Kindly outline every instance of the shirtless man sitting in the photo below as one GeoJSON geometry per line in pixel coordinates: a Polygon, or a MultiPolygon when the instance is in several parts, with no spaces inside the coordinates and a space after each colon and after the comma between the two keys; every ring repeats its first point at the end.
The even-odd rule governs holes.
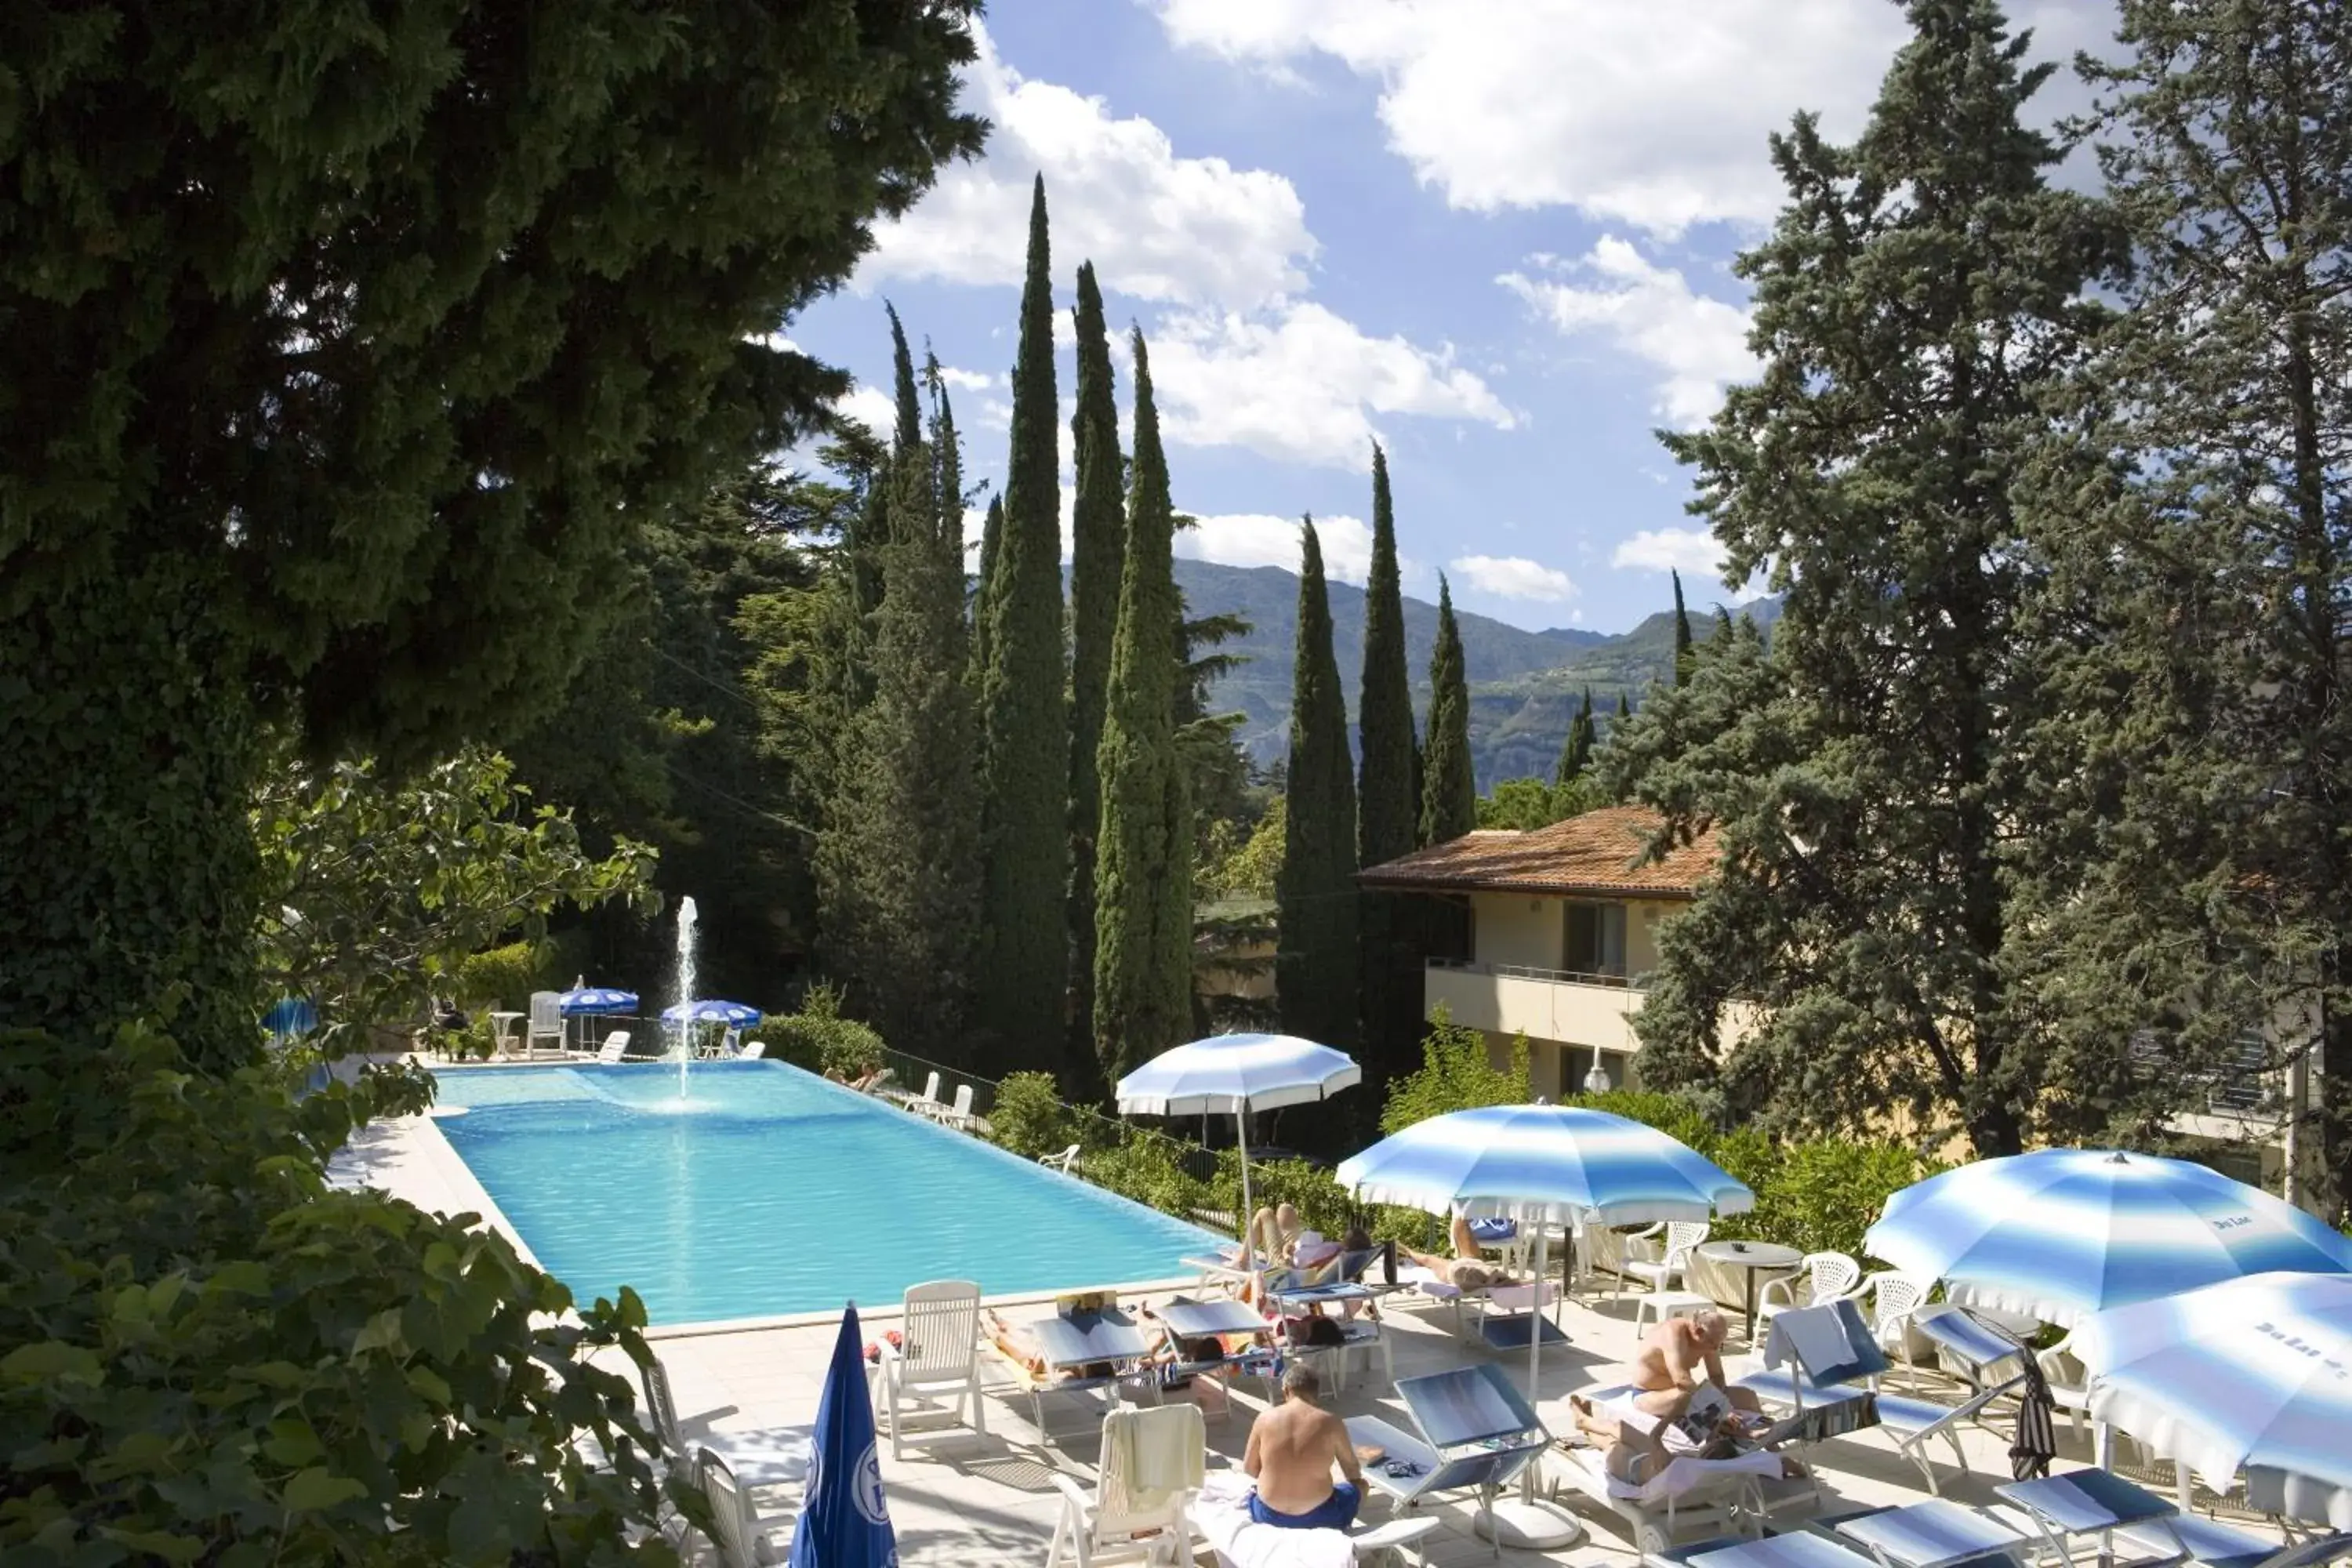
{"type": "Polygon", "coordinates": [[[1633,1367],[1632,1385],[1642,1392],[1634,1402],[1644,1413],[1672,1419],[1681,1416],[1698,1387],[1710,1384],[1722,1391],[1734,1411],[1757,1412],[1761,1405],[1752,1390],[1731,1385],[1725,1375],[1719,1353],[1729,1331],[1726,1317],[1711,1308],[1686,1318],[1666,1318],[1646,1332],[1633,1367]]]}
{"type": "Polygon", "coordinates": [[[1243,1468],[1257,1482],[1247,1505],[1253,1521],[1280,1528],[1346,1530],[1355,1521],[1361,1500],[1362,1464],[1340,1418],[1318,1407],[1319,1380],[1311,1366],[1295,1361],[1283,1375],[1284,1402],[1256,1418],[1248,1439],[1243,1468]],[[1336,1463],[1346,1479],[1334,1483],[1331,1467],[1336,1463]]]}
{"type": "Polygon", "coordinates": [[[1466,1216],[1457,1211],[1453,1220],[1451,1235],[1454,1254],[1451,1258],[1400,1247],[1412,1261],[1436,1275],[1440,1279],[1466,1290],[1483,1289],[1505,1279],[1503,1272],[1485,1263],[1466,1216]]]}

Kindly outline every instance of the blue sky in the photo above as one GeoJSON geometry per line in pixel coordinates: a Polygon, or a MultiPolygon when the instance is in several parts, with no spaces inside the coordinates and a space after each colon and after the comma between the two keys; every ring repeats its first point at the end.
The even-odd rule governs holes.
{"type": "MultiPolygon", "coordinates": [[[[1368,556],[1370,441],[1389,452],[1408,593],[1433,598],[1443,570],[1462,606],[1524,626],[1622,630],[1668,602],[1667,567],[1679,565],[1696,604],[1763,591],[1721,584],[1714,542],[1683,509],[1690,487],[1652,432],[1704,422],[1727,384],[1747,374],[1745,294],[1728,262],[1768,225],[1780,196],[1764,142],[1800,107],[1820,110],[1832,135],[1853,134],[1903,29],[1889,0],[997,0],[964,100],[996,124],[985,159],[952,169],[908,218],[885,226],[850,288],[791,323],[792,341],[860,377],[850,409],[887,417],[887,297],[949,370],[973,480],[1000,479],[1030,178],[1044,173],[1053,230],[1067,482],[1068,309],[1080,260],[1094,259],[1115,328],[1145,331],[1179,507],[1203,519],[1179,552],[1240,564],[1296,564],[1297,515],[1312,511],[1337,574],[1360,582],[1368,556]]],[[[2105,0],[2045,0],[2013,10],[2048,58],[2105,43],[2105,0]]]]}

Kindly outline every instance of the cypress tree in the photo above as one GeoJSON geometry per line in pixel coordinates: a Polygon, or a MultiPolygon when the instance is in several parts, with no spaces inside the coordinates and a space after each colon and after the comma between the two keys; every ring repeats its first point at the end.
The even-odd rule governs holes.
{"type": "Polygon", "coordinates": [[[1061,1067],[1067,983],[1068,732],[1059,528],[1057,421],[1047,216],[1042,175],[1034,185],[1015,366],[1003,527],[985,598],[989,655],[982,687],[987,868],[984,952],[979,977],[978,1015],[1000,1052],[990,1065],[1001,1070],[1061,1067]]]}
{"type": "Polygon", "coordinates": [[[1622,721],[1631,717],[1632,709],[1627,693],[1621,692],[1617,711],[1617,718],[1622,721]]]}
{"type": "Polygon", "coordinates": [[[952,1063],[962,1060],[982,884],[976,703],[970,686],[940,673],[961,668],[966,658],[959,457],[950,407],[934,371],[935,410],[929,441],[918,440],[888,465],[890,541],[883,561],[892,587],[874,617],[872,700],[852,719],[815,856],[825,952],[862,1013],[897,1047],[952,1063]]]}
{"type": "Polygon", "coordinates": [[[1678,571],[1672,572],[1674,601],[1674,684],[1679,688],[1689,683],[1694,655],[1694,641],[1678,571]]]}
{"type": "Polygon", "coordinates": [[[989,657],[988,626],[990,593],[1003,526],[1003,513],[1001,495],[992,495],[986,511],[971,595],[971,663],[972,681],[976,689],[982,685],[989,657]]]}
{"type": "Polygon", "coordinates": [[[1591,689],[1588,685],[1583,690],[1580,707],[1571,721],[1556,774],[1556,784],[1565,785],[1584,774],[1591,765],[1596,738],[1591,689]]]}
{"type": "Polygon", "coordinates": [[[923,419],[908,342],[895,307],[886,302],[893,345],[894,387],[897,420],[892,450],[893,458],[902,457],[923,440],[923,419]]]}
{"type": "MultiPolygon", "coordinates": [[[[1761,378],[1734,389],[1706,428],[1666,441],[1697,472],[1697,497],[1737,578],[1770,558],[1788,601],[1769,654],[1771,695],[1692,753],[1665,752],[1635,787],[1679,835],[1713,823],[1724,851],[1699,906],[1670,926],[1640,1027],[1645,1080],[1724,1085],[1729,1115],[1785,1128],[1851,1133],[1881,1124],[1889,1103],[1966,1134],[1980,1156],[2011,1153],[2080,1099],[2068,1054],[2049,1048],[2042,1000],[2016,988],[2015,943],[2032,933],[2015,868],[2049,831],[2049,781],[2007,763],[2039,708],[2043,650],[2021,645],[2019,613],[2031,582],[2015,510],[2016,481],[2064,371],[2082,358],[2101,315],[2086,288],[2121,253],[2095,204],[2047,184],[2061,153],[2021,113],[2050,68],[2031,67],[1993,0],[1909,0],[1910,38],[1896,56],[1858,142],[1833,147],[1804,115],[1773,144],[1789,198],[1771,237],[1738,264],[1755,287],[1761,378]],[[1726,1056],[1720,1024],[1735,1004],[1751,1026],[1726,1056]]],[[[1669,718],[1715,684],[1710,658],[1689,689],[1654,696],[1669,718]]]]}
{"type": "Polygon", "coordinates": [[[1112,654],[1125,590],[1122,574],[1126,510],[1110,353],[1102,299],[1091,261],[1078,269],[1076,313],[1077,385],[1072,428],[1076,465],[1071,582],[1072,666],[1070,781],[1071,879],[1069,906],[1075,1020],[1080,1031],[1093,1031],[1096,939],[1096,837],[1104,812],[1098,769],[1112,654]]]}
{"type": "Polygon", "coordinates": [[[1152,395],[1145,342],[1139,331],[1134,334],[1135,391],[1134,479],[1099,761],[1102,792],[1094,906],[1093,1036],[1102,1076],[1113,1083],[1130,1067],[1185,1040],[1192,1033],[1192,936],[1191,816],[1185,774],[1176,754],[1174,730],[1179,703],[1181,605],[1172,574],[1173,510],[1152,395]]]}
{"type": "Polygon", "coordinates": [[[1469,735],[1469,702],[1464,651],[1447,584],[1442,575],[1439,618],[1431,667],[1432,699],[1424,759],[1424,789],[1420,826],[1420,839],[1423,846],[1446,841],[1472,831],[1476,826],[1476,793],[1469,735]]]}
{"type": "Polygon", "coordinates": [[[1356,805],[1343,695],[1336,662],[1327,585],[1318,539],[1310,518],[1304,521],[1287,772],[1286,833],[1276,885],[1278,908],[1277,1007],[1284,1030],[1345,1051],[1353,1047],[1358,1023],[1357,847],[1356,805]]]}
{"type": "MultiPolygon", "coordinates": [[[[1390,477],[1383,450],[1374,444],[1372,474],[1372,547],[1367,590],[1360,708],[1359,865],[1373,866],[1410,853],[1416,845],[1418,757],[1414,733],[1390,477]]],[[[1370,891],[1360,896],[1364,1064],[1372,1100],[1388,1078],[1418,1064],[1423,985],[1406,896],[1370,891]]]]}

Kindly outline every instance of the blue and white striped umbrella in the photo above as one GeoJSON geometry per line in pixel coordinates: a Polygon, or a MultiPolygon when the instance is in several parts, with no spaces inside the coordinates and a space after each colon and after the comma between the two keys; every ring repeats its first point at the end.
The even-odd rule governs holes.
{"type": "Polygon", "coordinates": [[[2088,1372],[2090,1413],[2190,1466],[2221,1493],[2242,1465],[2286,1471],[2296,1512],[2352,1530],[2352,1275],[2272,1272],[2211,1284],[2184,1293],[2100,1312],[2076,1326],[2071,1346],[2088,1372]]]}
{"type": "Polygon", "coordinates": [[[1121,1113],[1171,1115],[1234,1113],[1318,1101],[1360,1082],[1361,1068],[1343,1052],[1303,1038],[1286,1035],[1231,1034],[1201,1039],[1171,1048],[1122,1078],[1116,1088],[1121,1113]]]}
{"type": "Polygon", "coordinates": [[[1457,1111],[1419,1122],[1339,1163],[1335,1178],[1362,1201],[1535,1222],[1621,1225],[1665,1220],[1700,1220],[1752,1208],[1754,1193],[1712,1162],[1668,1135],[1638,1121],[1587,1108],[1524,1103],[1457,1111]]]}
{"type": "Polygon", "coordinates": [[[758,1024],[764,1016],[761,1010],[740,1003],[718,1000],[703,1000],[677,1004],[664,1010],[660,1017],[665,1023],[678,1024],[688,1022],[718,1022],[732,1026],[746,1026],[758,1024]]]}
{"type": "Polygon", "coordinates": [[[2221,1280],[2274,1270],[2340,1273],[2352,1269],[2352,1241],[2303,1211],[2203,1166],[2158,1156],[2106,1151],[2050,1150],[1975,1162],[1897,1192],[1864,1238],[1865,1251],[1907,1273],[1947,1281],[1953,1300],[2070,1324],[2093,1312],[2169,1295],[2221,1280]]]}
{"type": "Polygon", "coordinates": [[[559,997],[559,1011],[564,1016],[633,1015],[640,1005],[637,994],[617,989],[581,986],[576,986],[561,994],[559,997]]]}
{"type": "Polygon", "coordinates": [[[1122,1078],[1117,1086],[1118,1108],[1124,1114],[1186,1115],[1221,1113],[1238,1117],[1244,1227],[1252,1209],[1245,1112],[1318,1101],[1360,1082],[1361,1067],[1341,1051],[1294,1036],[1230,1033],[1174,1047],[1122,1078]]]}

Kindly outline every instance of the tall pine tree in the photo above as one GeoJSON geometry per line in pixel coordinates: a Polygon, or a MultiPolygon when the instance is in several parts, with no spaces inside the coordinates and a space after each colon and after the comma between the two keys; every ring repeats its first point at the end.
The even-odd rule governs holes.
{"type": "Polygon", "coordinates": [[[2079,377],[2074,416],[2052,432],[2034,491],[2035,541],[2053,562],[2051,624],[2064,635],[2035,771],[2054,785],[2053,811],[2082,829],[2065,847],[2091,874],[2079,884],[2055,854],[2042,857],[2036,995],[2073,1025],[2060,1047],[2085,1062],[2126,1038],[2158,1047],[2160,1066],[2116,1083],[2116,1111],[2126,1132],[2153,1127],[2200,1082],[2237,1089],[2226,1071],[2260,1040],[2284,1089],[2324,1096],[2315,1114],[2288,1100],[2296,1197],[2342,1224],[2352,1211],[2352,24],[2342,7],[2285,0],[2123,0],[2120,36],[2129,58],[2094,70],[2101,161],[2139,260],[2098,359],[2079,377]]]}
{"type": "Polygon", "coordinates": [[[1420,840],[1424,845],[1444,842],[1475,829],[1477,794],[1469,736],[1469,701],[1465,655],[1448,585],[1442,575],[1438,622],[1431,665],[1432,697],[1425,747],[1420,840]]]}
{"type": "Polygon", "coordinates": [[[1286,840],[1276,879],[1278,909],[1277,1007],[1284,1030],[1347,1051],[1354,1047],[1358,1026],[1357,985],[1360,969],[1356,888],[1357,813],[1344,701],[1333,645],[1331,618],[1319,541],[1310,518],[1304,521],[1288,757],[1286,840]]]}
{"type": "Polygon", "coordinates": [[[1173,511],[1142,333],[1134,334],[1135,425],[1134,474],[1117,626],[1099,759],[1102,793],[1096,880],[1092,1023],[1101,1076],[1113,1084],[1129,1068],[1192,1036],[1192,826],[1185,772],[1176,754],[1175,731],[1182,673],[1179,665],[1181,609],[1172,571],[1173,511]]]}
{"type": "MultiPolygon", "coordinates": [[[[1375,443],[1372,471],[1372,547],[1367,584],[1360,702],[1359,865],[1370,867],[1410,853],[1416,845],[1419,756],[1415,741],[1390,476],[1384,451],[1375,443]]],[[[1388,1078],[1419,1064],[1423,983],[1412,907],[1402,894],[1367,892],[1360,901],[1364,1065],[1373,1100],[1388,1078]]]]}
{"type": "Polygon", "coordinates": [[[1034,185],[1015,366],[1003,529],[983,599],[988,654],[982,687],[987,863],[984,950],[979,978],[978,1019],[992,1038],[992,1068],[1061,1068],[1067,982],[1068,732],[1059,523],[1057,424],[1047,215],[1042,175],[1034,185]]]}
{"type": "Polygon", "coordinates": [[[1688,685],[1691,675],[1694,654],[1694,640],[1678,570],[1672,572],[1674,604],[1674,684],[1678,687],[1688,685]]]}
{"type": "Polygon", "coordinates": [[[1111,360],[1102,299],[1091,261],[1078,268],[1076,312],[1077,384],[1072,428],[1076,464],[1071,580],[1072,670],[1070,778],[1070,921],[1075,1020],[1080,1032],[1094,1032],[1097,835],[1104,810],[1099,765],[1112,654],[1122,603],[1124,536],[1128,528],[1111,360]]]}
{"type": "Polygon", "coordinates": [[[971,591],[971,679],[976,691],[982,687],[989,662],[989,605],[1003,525],[1002,494],[992,495],[985,513],[971,591]]]}
{"type": "Polygon", "coordinates": [[[2030,712],[2038,661],[2016,637],[2023,580],[2011,490],[2040,398],[2079,357],[2095,315],[2083,290],[2116,251],[2091,203],[2045,184],[2059,152],[2021,115],[2048,68],[2030,68],[1993,0],[1909,0],[1911,28],[1856,145],[1827,144],[1808,115],[1772,144],[1790,197],[1771,237],[1738,263],[1755,287],[1760,382],[1733,390],[1710,426],[1667,442],[1698,474],[1698,511],[1711,519],[1735,579],[1769,562],[1787,607],[1772,645],[1779,690],[1698,757],[1664,757],[1635,784],[1682,835],[1712,821],[1724,850],[1716,882],[1672,931],[1640,1023],[1646,1079],[1725,1085],[1733,1114],[1789,1127],[1852,1131],[1881,1124],[1891,1102],[1928,1128],[1962,1130],[1981,1155],[2015,1152],[2055,1100],[2032,1014],[2007,983],[2014,896],[2003,867],[2040,820],[2042,789],[2000,764],[2030,712]],[[1733,1002],[1748,1007],[1752,1026],[1724,1059],[1719,1028],[1733,1002]]]}
{"type": "Polygon", "coordinates": [[[856,1008],[897,1047],[950,1063],[963,1060],[982,882],[976,706],[968,683],[940,676],[961,668],[967,657],[958,437],[933,365],[935,408],[929,442],[919,438],[887,464],[889,528],[882,564],[891,588],[874,616],[872,698],[850,721],[816,853],[822,927],[830,965],[845,982],[856,1008]]]}
{"type": "Polygon", "coordinates": [[[1571,720],[1556,773],[1555,784],[1565,785],[1582,776],[1591,764],[1596,737],[1591,689],[1587,686],[1583,690],[1580,707],[1571,720]]]}

